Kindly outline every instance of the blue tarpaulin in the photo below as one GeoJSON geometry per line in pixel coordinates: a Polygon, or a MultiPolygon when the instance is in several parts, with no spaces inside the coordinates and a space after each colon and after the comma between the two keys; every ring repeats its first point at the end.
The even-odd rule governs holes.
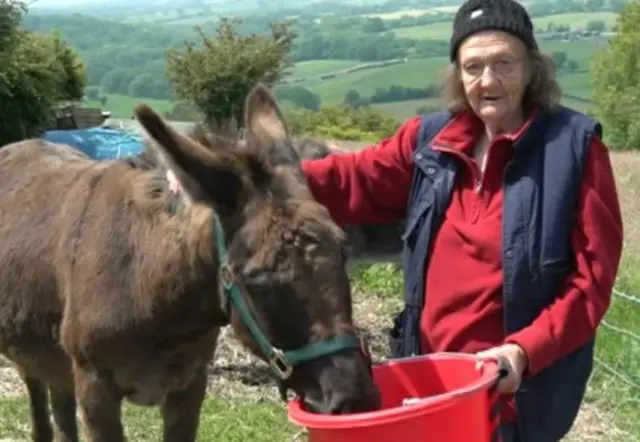
{"type": "Polygon", "coordinates": [[[113,159],[138,155],[141,153],[144,147],[142,136],[136,133],[98,127],[84,129],[47,131],[41,135],[41,138],[51,142],[62,143],[67,144],[83,152],[92,158],[98,160],[113,159]]]}

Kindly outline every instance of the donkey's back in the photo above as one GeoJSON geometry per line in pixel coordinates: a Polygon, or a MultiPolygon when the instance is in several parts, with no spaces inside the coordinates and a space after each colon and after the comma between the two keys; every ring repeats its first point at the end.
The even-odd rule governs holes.
{"type": "Polygon", "coordinates": [[[60,360],[66,359],[58,345],[60,319],[64,304],[61,300],[56,273],[52,267],[58,247],[65,203],[68,198],[87,199],[90,190],[79,187],[80,176],[94,173],[94,163],[80,152],[68,146],[51,144],[38,140],[26,140],[5,146],[0,151],[0,232],[0,332],[0,351],[18,364],[24,375],[42,377],[54,384],[71,384],[68,368],[60,365],[60,360]]]}

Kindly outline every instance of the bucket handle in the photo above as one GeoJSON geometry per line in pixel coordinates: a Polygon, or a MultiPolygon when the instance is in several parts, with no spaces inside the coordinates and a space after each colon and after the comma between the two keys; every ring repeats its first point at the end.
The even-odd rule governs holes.
{"type": "Polygon", "coordinates": [[[495,383],[489,387],[488,393],[491,406],[490,411],[489,420],[491,428],[491,442],[502,442],[502,438],[500,432],[500,417],[501,411],[500,400],[500,396],[497,390],[501,380],[508,376],[509,372],[508,368],[504,368],[499,359],[495,358],[483,359],[483,362],[494,362],[498,367],[498,375],[495,383]]]}

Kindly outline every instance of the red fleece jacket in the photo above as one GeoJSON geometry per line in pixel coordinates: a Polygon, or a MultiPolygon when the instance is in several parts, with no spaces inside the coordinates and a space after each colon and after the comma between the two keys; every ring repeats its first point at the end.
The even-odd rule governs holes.
{"type": "MultiPolygon", "coordinates": [[[[425,286],[429,293],[421,319],[422,348],[424,352],[456,351],[473,353],[508,342],[515,343],[523,348],[529,360],[527,376],[532,376],[582,345],[594,336],[595,330],[608,308],[622,249],[622,220],[612,167],[606,146],[596,136],[592,140],[583,175],[582,189],[575,218],[572,240],[575,257],[574,268],[557,299],[529,326],[509,336],[504,335],[501,294],[503,279],[501,234],[502,210],[502,171],[510,157],[512,145],[529,123],[516,133],[496,137],[488,148],[484,177],[472,155],[474,144],[483,129],[481,123],[471,114],[462,114],[453,119],[437,136],[431,144],[460,158],[463,164],[443,224],[436,234],[431,260],[425,276],[425,286]]],[[[412,177],[412,158],[420,122],[417,117],[408,121],[391,137],[358,152],[329,156],[323,159],[303,161],[302,166],[314,197],[328,208],[333,218],[341,224],[381,223],[399,220],[405,217],[412,177]]],[[[503,411],[504,420],[514,420],[515,410],[510,400],[503,411]]]]}

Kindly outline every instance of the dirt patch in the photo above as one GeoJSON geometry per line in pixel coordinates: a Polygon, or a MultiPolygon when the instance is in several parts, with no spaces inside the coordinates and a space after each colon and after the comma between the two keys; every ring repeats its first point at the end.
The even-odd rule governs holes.
{"type": "MultiPolygon", "coordinates": [[[[208,390],[209,394],[216,395],[231,399],[240,397],[258,400],[270,399],[277,400],[277,391],[266,364],[244,350],[230,328],[226,328],[221,333],[214,363],[209,368],[210,373],[208,390]]],[[[380,361],[388,357],[388,343],[387,339],[390,323],[388,318],[389,302],[385,302],[376,297],[371,296],[355,295],[355,310],[356,320],[360,331],[369,341],[374,362],[380,361]]],[[[27,393],[18,374],[9,361],[0,356],[0,396],[15,396],[27,393]]]]}
{"type": "MultiPolygon", "coordinates": [[[[227,328],[222,332],[216,356],[215,364],[210,367],[208,394],[231,399],[243,399],[257,402],[278,400],[278,392],[265,364],[251,355],[242,348],[231,330],[227,328]]],[[[355,295],[355,312],[356,320],[362,332],[370,340],[372,356],[375,362],[381,361],[389,357],[387,335],[391,324],[389,300],[382,300],[376,296],[355,295]]],[[[568,442],[581,442],[614,440],[617,430],[611,426],[612,419],[596,408],[587,404],[583,408],[571,434],[564,440],[568,442]]],[[[7,362],[0,357],[0,395],[13,396],[27,394],[17,373],[7,362]]]]}
{"type": "Polygon", "coordinates": [[[565,442],[601,442],[610,441],[631,440],[630,435],[612,426],[613,417],[608,413],[606,413],[591,404],[584,404],[572,430],[563,440],[565,442]]]}

